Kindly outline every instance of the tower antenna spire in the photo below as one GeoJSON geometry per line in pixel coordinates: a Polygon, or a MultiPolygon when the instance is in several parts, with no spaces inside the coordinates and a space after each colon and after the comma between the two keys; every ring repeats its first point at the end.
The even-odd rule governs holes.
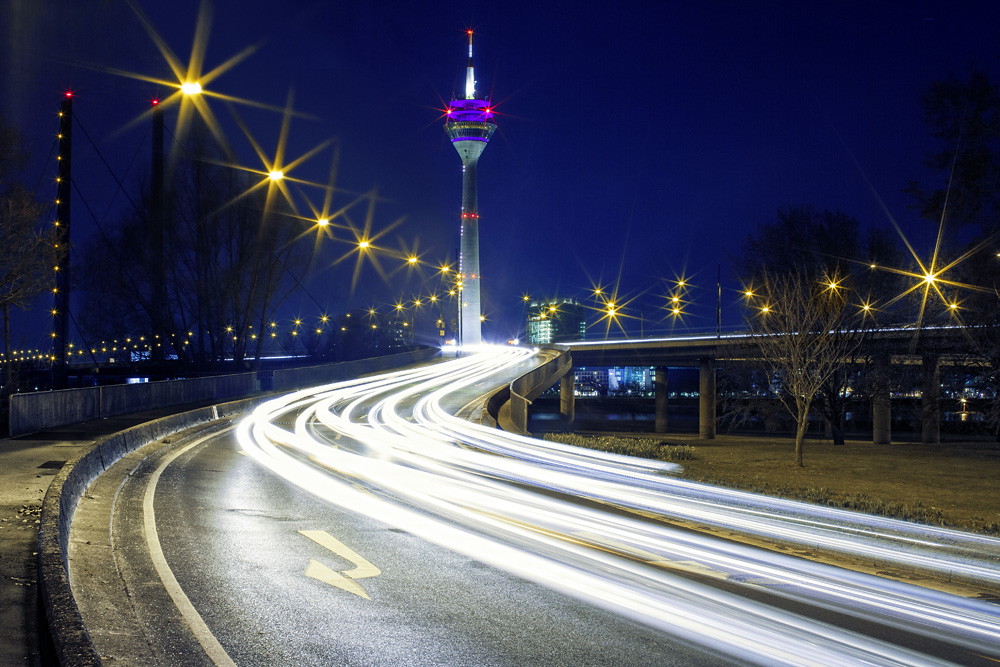
{"type": "Polygon", "coordinates": [[[467,32],[469,45],[468,46],[468,60],[465,91],[465,99],[470,100],[475,99],[475,82],[473,62],[473,30],[468,28],[467,32]]]}
{"type": "Polygon", "coordinates": [[[477,189],[477,170],[479,158],[497,127],[493,120],[494,113],[490,101],[476,98],[472,56],[473,29],[467,29],[469,47],[465,99],[452,99],[446,112],[445,130],[461,159],[463,176],[458,287],[458,345],[479,345],[482,341],[481,279],[479,253],[479,219],[477,189]]]}

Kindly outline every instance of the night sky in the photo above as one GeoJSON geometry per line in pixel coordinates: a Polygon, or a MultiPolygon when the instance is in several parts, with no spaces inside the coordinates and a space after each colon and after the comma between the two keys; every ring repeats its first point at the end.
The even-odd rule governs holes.
{"type": "MultiPolygon", "coordinates": [[[[687,315],[674,331],[715,331],[716,273],[721,265],[723,325],[739,326],[738,291],[729,267],[743,237],[781,208],[799,204],[847,212],[867,227],[889,226],[879,196],[918,248],[930,248],[936,228],[918,219],[901,190],[911,178],[935,185],[942,177],[924,170],[921,159],[936,146],[923,123],[919,97],[932,81],[982,68],[1000,81],[1000,2],[978,2],[702,2],[547,3],[543,2],[328,2],[217,0],[208,41],[206,70],[263,39],[260,49],[211,83],[214,91],[281,108],[293,86],[297,116],[290,127],[288,155],[294,157],[333,137],[342,149],[338,186],[353,193],[379,189],[373,232],[405,219],[378,242],[394,252],[416,249],[431,268],[456,253],[461,189],[461,162],[444,135],[440,109],[463,86],[466,27],[475,28],[478,90],[493,96],[499,128],[482,158],[478,175],[486,339],[506,340],[522,325],[522,295],[589,299],[590,286],[617,287],[634,315],[643,312],[645,331],[666,331],[671,321],[660,323],[670,282],[682,276],[694,285],[687,315]]],[[[165,62],[125,1],[8,0],[0,11],[3,45],[0,67],[0,115],[23,130],[33,161],[21,178],[44,199],[54,198],[56,112],[64,89],[76,92],[75,114],[120,179],[133,186],[149,175],[149,123],[131,124],[164,89],[108,70],[171,78],[165,62]]],[[[355,293],[350,294],[353,259],[330,267],[350,246],[336,239],[324,245],[304,294],[295,294],[283,316],[317,316],[316,299],[332,316],[428,292],[394,257],[382,256],[389,283],[367,268],[355,293]]],[[[113,225],[125,201],[98,156],[74,127],[74,179],[103,225],[113,225]]],[[[200,4],[193,0],[139,3],[168,45],[187,62],[200,4]]],[[[280,112],[237,107],[266,151],[274,151],[281,121],[280,112]]],[[[222,102],[209,102],[246,165],[259,168],[259,161],[222,102]]],[[[327,149],[295,171],[295,177],[325,183],[333,154],[327,149]]],[[[77,246],[97,228],[89,213],[74,200],[73,233],[77,246]]],[[[28,345],[47,345],[47,320],[37,317],[18,328],[28,345]]],[[[303,189],[318,204],[322,190],[303,189]]],[[[363,207],[351,215],[356,225],[363,222],[363,207]]]]}

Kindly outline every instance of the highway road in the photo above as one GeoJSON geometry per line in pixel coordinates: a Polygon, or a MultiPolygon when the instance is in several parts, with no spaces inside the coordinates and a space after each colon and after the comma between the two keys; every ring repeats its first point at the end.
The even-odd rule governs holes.
{"type": "MultiPolygon", "coordinates": [[[[236,426],[188,436],[143,461],[117,486],[89,494],[112,505],[111,549],[104,560],[76,558],[70,566],[87,625],[102,656],[151,664],[482,665],[711,665],[715,664],[874,665],[996,664],[1000,657],[1000,606],[968,595],[1000,587],[1000,541],[683,482],[673,464],[636,460],[514,436],[467,420],[481,405],[481,396],[534,364],[525,349],[493,348],[444,362],[299,392],[268,402],[236,426]],[[879,568],[967,582],[945,592],[797,557],[796,552],[878,564],[879,568]]],[[[74,526],[76,545],[87,536],[74,526]]]]}

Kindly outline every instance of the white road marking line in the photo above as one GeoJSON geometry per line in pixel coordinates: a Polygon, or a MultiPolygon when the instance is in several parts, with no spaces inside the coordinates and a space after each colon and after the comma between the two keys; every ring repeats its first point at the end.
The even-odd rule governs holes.
{"type": "Polygon", "coordinates": [[[154,566],[164,586],[175,605],[212,662],[217,665],[236,667],[234,662],[212,633],[177,581],[164,557],[157,533],[153,501],[157,484],[163,470],[178,457],[207,440],[218,436],[236,426],[230,426],[223,430],[200,438],[166,457],[150,478],[143,500],[144,528],[149,552],[154,566]]]}

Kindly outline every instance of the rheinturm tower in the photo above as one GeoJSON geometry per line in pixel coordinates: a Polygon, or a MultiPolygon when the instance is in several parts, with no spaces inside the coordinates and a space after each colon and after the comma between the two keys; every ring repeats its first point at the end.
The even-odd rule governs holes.
{"type": "Polygon", "coordinates": [[[463,176],[459,278],[459,344],[464,345],[477,345],[482,342],[481,327],[481,281],[479,251],[479,219],[477,195],[477,167],[479,158],[496,128],[490,101],[477,99],[472,54],[473,30],[468,30],[468,59],[464,99],[453,100],[447,110],[445,128],[462,161],[463,176]]]}

